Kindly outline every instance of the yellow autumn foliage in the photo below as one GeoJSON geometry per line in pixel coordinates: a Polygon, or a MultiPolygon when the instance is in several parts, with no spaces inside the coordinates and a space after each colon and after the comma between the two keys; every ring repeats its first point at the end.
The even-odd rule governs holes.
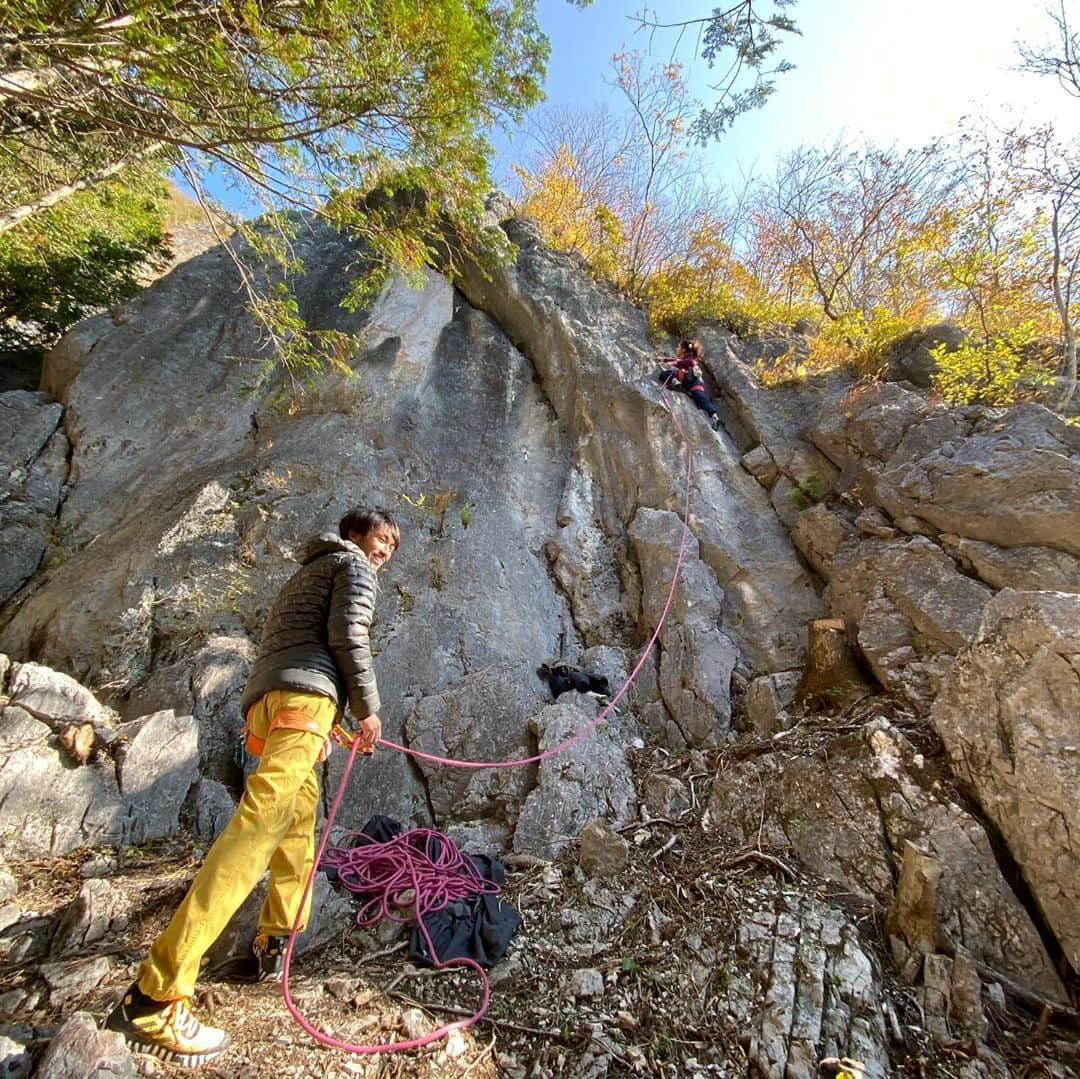
{"type": "Polygon", "coordinates": [[[790,220],[769,212],[767,200],[756,205],[738,255],[730,243],[731,222],[704,212],[680,245],[678,257],[659,261],[643,280],[632,274],[632,229],[592,191],[590,179],[564,145],[537,174],[516,170],[524,192],[519,211],[535,220],[549,246],[580,255],[598,277],[609,280],[646,309],[651,336],[692,335],[701,321],[713,321],[742,336],[774,332],[807,320],[816,327],[807,349],[795,350],[758,367],[763,385],[775,385],[843,367],[858,377],[879,376],[894,342],[933,323],[949,322],[966,332],[965,344],[950,352],[944,344],[932,352],[938,367],[933,386],[950,403],[1003,405],[1035,397],[1050,383],[1058,360],[1052,343],[1060,338],[1060,325],[1047,282],[1052,255],[1046,218],[1015,177],[991,191],[969,187],[946,202],[891,222],[889,235],[857,265],[858,289],[845,274],[845,221],[805,222],[803,232],[836,253],[830,266],[839,267],[830,290],[819,263],[796,252],[797,231],[790,220]]]}
{"type": "Polygon", "coordinates": [[[560,146],[542,171],[536,175],[519,166],[513,167],[525,194],[517,210],[523,216],[531,218],[538,226],[545,243],[557,250],[580,255],[596,275],[618,284],[625,243],[622,226],[616,214],[584,185],[578,163],[566,146],[560,146]]]}

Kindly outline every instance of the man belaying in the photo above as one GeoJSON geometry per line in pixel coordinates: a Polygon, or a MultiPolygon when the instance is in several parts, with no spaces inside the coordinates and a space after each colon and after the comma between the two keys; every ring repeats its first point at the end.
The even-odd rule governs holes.
{"type": "Polygon", "coordinates": [[[705,391],[705,386],[698,365],[701,355],[700,345],[696,340],[683,339],[677,345],[675,357],[660,357],[662,368],[656,375],[657,380],[664,386],[684,393],[691,398],[697,407],[708,415],[714,430],[719,430],[720,422],[716,406],[705,391]]]}
{"type": "Polygon", "coordinates": [[[267,977],[278,973],[293,924],[302,930],[310,912],[310,893],[304,898],[314,859],[318,788],[315,764],[327,756],[331,738],[370,753],[381,734],[380,701],[368,638],[377,588],[376,573],[392,555],[399,542],[399,527],[387,512],[357,508],[341,518],[337,534],[320,534],[299,553],[300,568],[282,587],[267,618],[260,647],[242,698],[247,750],[260,760],[230,821],[212,845],[178,910],[152,945],[136,979],[104,1024],[122,1034],[133,1049],[192,1068],[219,1056],[231,1042],[225,1031],[200,1022],[189,1007],[202,957],[268,868],[269,882],[253,948],[257,974],[267,977]],[[351,736],[340,725],[346,703],[359,726],[351,736]]]}

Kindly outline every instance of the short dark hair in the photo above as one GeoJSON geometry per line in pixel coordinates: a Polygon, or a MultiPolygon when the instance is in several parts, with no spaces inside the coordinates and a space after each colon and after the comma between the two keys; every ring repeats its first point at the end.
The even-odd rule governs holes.
{"type": "Polygon", "coordinates": [[[700,343],[696,340],[683,338],[679,343],[679,348],[692,357],[696,358],[700,358],[700,343]]]}
{"type": "Polygon", "coordinates": [[[400,540],[400,528],[389,512],[381,510],[362,507],[356,507],[344,515],[339,524],[339,534],[342,539],[349,539],[350,532],[355,532],[364,535],[376,528],[383,526],[390,530],[395,540],[395,546],[400,540]]]}

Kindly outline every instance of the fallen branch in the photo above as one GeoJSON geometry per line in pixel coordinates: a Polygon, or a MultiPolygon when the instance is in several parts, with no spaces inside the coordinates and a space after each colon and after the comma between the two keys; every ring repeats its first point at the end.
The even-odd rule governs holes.
{"type": "MultiPolygon", "coordinates": [[[[504,1020],[492,1018],[488,1013],[477,1019],[477,1023],[486,1023],[496,1027],[514,1031],[567,1041],[572,1039],[562,1037],[560,1030],[547,1030],[523,1025],[504,1020]]],[[[392,998],[425,1010],[462,1017],[470,1017],[475,1013],[468,1009],[450,1005],[443,1005],[417,1001],[403,993],[387,993],[392,998]]]]}
{"type": "Polygon", "coordinates": [[[435,977],[444,973],[444,970],[439,968],[420,968],[410,967],[399,972],[382,991],[387,995],[392,995],[392,992],[400,982],[406,979],[435,977]]]}
{"type": "MultiPolygon", "coordinates": [[[[1066,1020],[1071,1027],[1080,1029],[1080,1011],[1058,1001],[1053,1000],[1013,980],[987,964],[969,955],[969,959],[976,970],[982,977],[1000,984],[1003,989],[1031,1008],[1037,1009],[1041,1020],[1045,1009],[1050,1009],[1056,1018],[1066,1020]]],[[[956,945],[943,932],[938,935],[938,950],[952,959],[956,956],[956,945]]]]}
{"type": "Polygon", "coordinates": [[[506,865],[518,868],[536,868],[545,867],[553,863],[549,861],[532,855],[511,853],[505,856],[502,860],[506,865]]]}
{"type": "Polygon", "coordinates": [[[673,848],[677,841],[676,835],[671,835],[660,848],[655,851],[651,856],[652,860],[656,861],[666,853],[673,848]]]}
{"type": "Polygon", "coordinates": [[[720,869],[729,869],[749,861],[753,861],[761,863],[777,870],[789,880],[794,881],[798,879],[795,871],[778,858],[758,850],[749,850],[741,853],[721,863],[720,869]]]}
{"type": "Polygon", "coordinates": [[[663,825],[673,827],[683,827],[690,822],[679,819],[673,820],[669,818],[656,817],[645,820],[637,821],[614,830],[620,833],[633,831],[637,829],[654,825],[663,825]]]}
{"type": "Polygon", "coordinates": [[[496,1041],[495,1035],[493,1036],[491,1042],[478,1054],[476,1058],[462,1073],[462,1077],[468,1076],[483,1060],[493,1054],[496,1041]]]}

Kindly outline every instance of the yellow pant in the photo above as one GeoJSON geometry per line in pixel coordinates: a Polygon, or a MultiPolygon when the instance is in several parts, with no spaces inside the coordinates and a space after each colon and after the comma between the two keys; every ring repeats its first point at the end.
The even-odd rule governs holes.
{"type": "MultiPolygon", "coordinates": [[[[256,702],[249,714],[252,732],[267,741],[257,769],[248,778],[245,791],[229,823],[214,842],[182,902],[164,931],[158,936],[140,970],[139,986],[145,994],[160,1001],[192,996],[202,957],[269,867],[268,893],[259,915],[258,932],[284,936],[290,932],[314,858],[318,786],[314,766],[339,710],[326,696],[288,691],[272,691],[256,702]],[[315,731],[270,727],[274,713],[285,708],[310,715],[315,731]]],[[[310,909],[310,894],[300,919],[301,928],[306,925],[310,909]]]]}

